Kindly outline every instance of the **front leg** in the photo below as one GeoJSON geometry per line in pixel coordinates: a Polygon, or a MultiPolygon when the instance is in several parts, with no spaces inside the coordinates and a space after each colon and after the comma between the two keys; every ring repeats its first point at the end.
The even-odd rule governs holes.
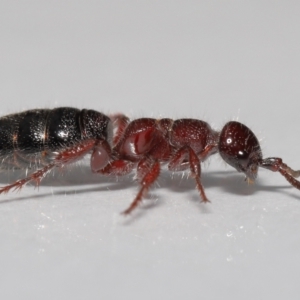
{"type": "Polygon", "coordinates": [[[201,182],[201,166],[199,158],[191,147],[187,146],[184,146],[177,151],[172,158],[168,166],[169,170],[172,171],[180,171],[185,170],[188,168],[190,169],[191,175],[195,180],[196,182],[196,186],[200,194],[200,196],[202,200],[202,202],[210,202],[206,196],[204,189],[201,182]]]}

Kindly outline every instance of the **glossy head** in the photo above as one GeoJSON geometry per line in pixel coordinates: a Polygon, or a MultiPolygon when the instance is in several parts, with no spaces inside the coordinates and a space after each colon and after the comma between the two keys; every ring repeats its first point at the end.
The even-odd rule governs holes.
{"type": "Polygon", "coordinates": [[[221,156],[227,163],[233,167],[239,172],[243,172],[246,176],[247,180],[251,182],[254,181],[257,176],[258,167],[262,160],[262,154],[258,139],[256,137],[252,131],[248,127],[238,122],[233,121],[226,123],[220,134],[219,141],[219,152],[221,156]]]}

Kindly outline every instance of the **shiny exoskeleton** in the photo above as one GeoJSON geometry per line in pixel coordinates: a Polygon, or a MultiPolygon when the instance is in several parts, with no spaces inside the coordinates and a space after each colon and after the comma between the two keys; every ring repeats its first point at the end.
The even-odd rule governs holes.
{"type": "Polygon", "coordinates": [[[77,149],[78,143],[84,144],[91,140],[95,143],[102,141],[106,141],[108,137],[110,118],[98,112],[91,110],[81,110],[73,108],[62,108],[51,109],[39,109],[26,111],[18,114],[13,114],[0,118],[0,150],[1,168],[18,168],[27,167],[33,164],[34,168],[40,165],[46,165],[53,161],[58,153],[69,148],[74,150],[73,148],[77,149]]]}
{"type": "Polygon", "coordinates": [[[2,162],[2,168],[38,168],[27,177],[4,187],[0,188],[0,193],[5,193],[12,189],[19,189],[28,182],[33,181],[38,185],[43,177],[55,167],[63,167],[82,158],[87,154],[91,154],[91,171],[106,175],[122,176],[129,173],[135,168],[141,188],[129,208],[124,211],[126,215],[136,208],[149,188],[158,179],[162,164],[167,164],[169,170],[173,172],[189,170],[199,192],[203,202],[208,202],[201,180],[201,163],[213,154],[219,153],[224,160],[238,171],[244,173],[248,182],[253,182],[257,178],[258,167],[262,167],[275,172],[282,174],[290,184],[300,190],[300,182],[294,178],[300,176],[300,171],[295,171],[282,162],[281,158],[272,157],[263,159],[259,143],[253,132],[243,124],[233,121],[227,123],[220,132],[213,130],[208,123],[195,119],[182,119],[174,120],[166,118],[160,119],[142,118],[131,121],[125,116],[121,114],[108,116],[93,110],[80,110],[73,108],[63,107],[50,110],[44,109],[31,110],[16,114],[10,115],[0,118],[0,158],[2,162]]]}

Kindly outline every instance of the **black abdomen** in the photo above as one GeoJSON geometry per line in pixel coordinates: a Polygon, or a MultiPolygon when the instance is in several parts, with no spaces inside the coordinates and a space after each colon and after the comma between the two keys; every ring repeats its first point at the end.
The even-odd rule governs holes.
{"type": "Polygon", "coordinates": [[[20,165],[28,164],[32,160],[40,162],[41,156],[47,161],[47,156],[66,148],[73,146],[85,139],[92,139],[97,140],[106,139],[108,134],[110,119],[101,113],[91,110],[80,110],[75,108],[65,107],[51,109],[40,109],[30,110],[17,114],[10,115],[0,118],[0,157],[2,160],[2,165],[13,165],[16,161],[20,165]]]}

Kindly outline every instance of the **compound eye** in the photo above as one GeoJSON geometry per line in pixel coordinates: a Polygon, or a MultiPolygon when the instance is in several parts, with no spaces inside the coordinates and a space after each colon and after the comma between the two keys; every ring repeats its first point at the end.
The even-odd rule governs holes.
{"type": "Polygon", "coordinates": [[[252,131],[246,126],[238,122],[232,121],[226,124],[222,130],[220,134],[219,143],[219,152],[222,158],[230,165],[240,172],[244,172],[248,178],[253,179],[256,177],[258,161],[262,159],[262,155],[259,143],[256,137],[252,131]]]}

